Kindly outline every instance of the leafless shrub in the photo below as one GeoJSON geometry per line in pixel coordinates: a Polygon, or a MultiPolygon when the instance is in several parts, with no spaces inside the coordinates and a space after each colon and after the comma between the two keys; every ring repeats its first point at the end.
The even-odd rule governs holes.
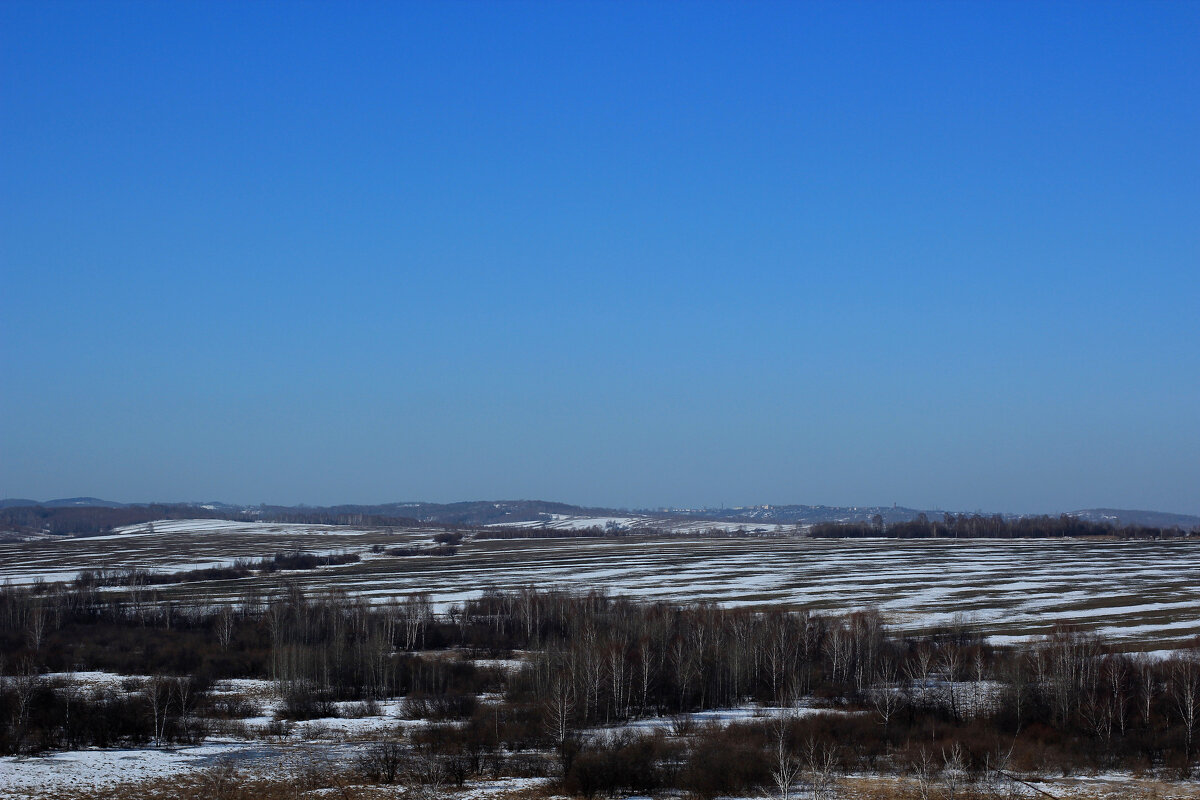
{"type": "Polygon", "coordinates": [[[833,800],[837,795],[837,759],[835,750],[828,742],[819,746],[814,738],[810,738],[805,743],[804,777],[809,787],[811,797],[815,800],[833,800]]]}
{"type": "Polygon", "coordinates": [[[372,697],[363,701],[346,705],[341,711],[341,716],[350,719],[359,719],[367,717],[373,717],[381,715],[381,707],[378,701],[372,697]]]}
{"type": "Polygon", "coordinates": [[[669,728],[672,735],[681,738],[685,738],[695,733],[698,726],[694,717],[687,713],[678,713],[669,716],[669,728]]]}
{"type": "Polygon", "coordinates": [[[201,773],[198,778],[198,784],[202,791],[204,796],[209,797],[213,800],[240,800],[241,790],[247,779],[246,774],[238,769],[231,760],[223,760],[213,767],[201,773]]]}
{"type": "Polygon", "coordinates": [[[407,759],[407,753],[402,743],[396,740],[384,740],[367,745],[357,760],[358,767],[364,776],[373,781],[388,784],[394,783],[400,775],[407,759]]]}

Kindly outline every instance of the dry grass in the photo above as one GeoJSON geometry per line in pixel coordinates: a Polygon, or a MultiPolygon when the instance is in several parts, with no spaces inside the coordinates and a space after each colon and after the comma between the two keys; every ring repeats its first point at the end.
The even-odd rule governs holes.
{"type": "Polygon", "coordinates": [[[361,784],[361,776],[348,772],[310,772],[294,778],[258,778],[230,765],[221,765],[196,774],[123,784],[108,787],[67,791],[59,789],[50,794],[30,796],[42,800],[48,800],[51,796],[65,800],[303,800],[307,798],[330,798],[334,800],[378,800],[403,796],[414,797],[397,786],[370,786],[361,784]]]}
{"type": "MultiPolygon", "coordinates": [[[[1050,797],[1066,800],[1200,800],[1200,786],[1194,783],[1180,783],[1130,777],[1124,781],[1098,782],[1094,785],[1085,785],[1078,781],[1053,781],[1037,784],[1039,790],[1046,794],[1036,794],[1033,790],[1004,782],[994,787],[968,786],[958,789],[953,795],[953,800],[1031,800],[1050,797]]],[[[942,786],[934,786],[928,795],[923,795],[914,781],[872,777],[846,779],[841,782],[839,800],[946,800],[950,797],[942,786]]]]}
{"type": "MultiPolygon", "coordinates": [[[[21,800],[317,800],[392,800],[403,797],[407,800],[452,800],[460,791],[442,785],[408,784],[379,785],[365,782],[361,773],[351,769],[311,768],[287,777],[260,778],[247,770],[225,763],[204,771],[176,777],[155,779],[97,788],[67,790],[61,788],[25,795],[21,800]]],[[[489,800],[548,800],[551,796],[545,784],[517,788],[500,786],[486,795],[489,800]]]]}
{"type": "MultiPolygon", "coordinates": [[[[65,790],[29,795],[29,800],[201,800],[388,800],[402,797],[408,800],[452,800],[462,792],[444,787],[364,784],[360,775],[351,771],[315,770],[287,779],[259,779],[228,764],[188,776],[124,784],[101,789],[65,790]]],[[[1096,780],[1093,785],[1069,780],[1040,783],[1041,796],[1015,785],[987,787],[969,785],[956,790],[951,800],[1026,800],[1035,797],[1051,797],[1063,800],[1200,800],[1200,785],[1131,777],[1123,781],[1096,780]]],[[[839,780],[836,800],[950,800],[944,788],[936,785],[924,795],[913,780],[885,777],[856,777],[839,780]]],[[[468,791],[472,800],[483,797],[493,800],[553,800],[558,797],[547,784],[517,788],[498,786],[494,792],[468,791]]]]}

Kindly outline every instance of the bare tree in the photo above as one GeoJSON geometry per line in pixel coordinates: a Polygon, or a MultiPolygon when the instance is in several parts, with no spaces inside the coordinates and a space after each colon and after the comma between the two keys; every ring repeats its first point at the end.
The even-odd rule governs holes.
{"type": "Polygon", "coordinates": [[[1146,728],[1151,728],[1154,699],[1158,692],[1158,686],[1153,663],[1147,655],[1142,654],[1138,656],[1136,664],[1138,679],[1138,688],[1137,705],[1142,719],[1142,723],[1146,728]]]}
{"type": "Polygon", "coordinates": [[[831,627],[826,642],[826,651],[831,663],[832,674],[835,681],[847,679],[853,647],[853,637],[842,622],[831,627]]]}
{"type": "Polygon", "coordinates": [[[231,643],[235,626],[235,617],[233,609],[228,605],[223,605],[217,615],[215,623],[217,638],[222,650],[228,650],[231,643]]]}
{"type": "Polygon", "coordinates": [[[425,631],[432,617],[432,607],[427,594],[416,594],[407,597],[401,605],[405,637],[404,646],[406,650],[414,650],[424,639],[425,631]]]}
{"type": "Polygon", "coordinates": [[[794,756],[789,745],[789,737],[794,714],[789,710],[777,717],[771,724],[771,731],[774,742],[772,778],[782,800],[789,800],[800,779],[803,767],[799,759],[794,756]]]}
{"type": "Polygon", "coordinates": [[[43,644],[45,639],[46,627],[46,615],[40,605],[36,605],[31,608],[28,618],[28,626],[27,635],[30,646],[35,653],[40,653],[43,644]]]}
{"type": "Polygon", "coordinates": [[[879,681],[870,689],[870,701],[879,715],[886,739],[892,717],[903,707],[905,698],[898,685],[898,675],[894,664],[890,664],[884,667],[879,677],[879,681]]]}
{"type": "Polygon", "coordinates": [[[935,774],[934,760],[928,751],[922,746],[919,756],[912,766],[912,772],[917,797],[921,800],[934,800],[935,774]]]}
{"type": "Polygon", "coordinates": [[[13,725],[15,748],[18,753],[22,750],[29,722],[31,707],[34,695],[39,686],[40,680],[31,662],[26,659],[22,663],[19,673],[14,677],[12,684],[15,695],[15,707],[13,711],[13,725]]]}
{"type": "Polygon", "coordinates": [[[962,745],[956,741],[948,753],[943,750],[943,766],[941,772],[941,781],[945,800],[954,800],[966,783],[967,777],[966,757],[963,752],[962,745]]]}
{"type": "Polygon", "coordinates": [[[943,648],[938,659],[938,664],[944,678],[945,696],[947,705],[953,718],[957,720],[962,718],[959,706],[957,694],[957,683],[959,679],[962,667],[962,654],[958,646],[950,645],[943,648]]]}
{"type": "Polygon", "coordinates": [[[818,748],[814,739],[810,737],[806,743],[806,776],[809,784],[811,800],[832,800],[836,797],[837,789],[837,758],[833,747],[827,743],[818,748]]]}
{"type": "Polygon", "coordinates": [[[165,736],[168,713],[172,698],[172,680],[162,676],[154,676],[147,681],[144,686],[144,692],[152,710],[154,731],[154,741],[155,745],[161,745],[165,736]]]}
{"type": "Polygon", "coordinates": [[[1182,723],[1184,738],[1184,775],[1190,777],[1197,726],[1200,722],[1200,652],[1188,651],[1172,659],[1169,675],[1169,690],[1176,710],[1182,723]]]}
{"type": "Polygon", "coordinates": [[[1124,656],[1117,656],[1108,658],[1106,665],[1111,713],[1115,717],[1118,730],[1121,736],[1125,736],[1128,715],[1129,697],[1128,685],[1130,672],[1128,657],[1124,656]]]}
{"type": "MultiPolygon", "coordinates": [[[[1020,789],[1021,783],[1015,779],[1007,772],[1013,747],[1007,753],[1002,750],[998,750],[994,753],[985,753],[982,772],[979,778],[979,786],[986,796],[998,800],[1016,800],[1023,795],[1020,789]]],[[[1012,746],[1015,747],[1015,739],[1012,746]]]]}
{"type": "Polygon", "coordinates": [[[549,693],[543,705],[543,718],[546,729],[558,750],[565,771],[569,769],[572,753],[570,745],[574,731],[575,698],[572,684],[561,676],[556,676],[549,688],[549,693]]]}
{"type": "Polygon", "coordinates": [[[971,661],[972,703],[971,716],[978,717],[990,710],[990,697],[985,687],[986,671],[982,649],[977,647],[974,651],[971,661]]]}

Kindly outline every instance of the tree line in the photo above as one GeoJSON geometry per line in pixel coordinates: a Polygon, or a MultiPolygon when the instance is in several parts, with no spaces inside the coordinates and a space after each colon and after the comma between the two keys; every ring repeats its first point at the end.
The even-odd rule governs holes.
{"type": "Polygon", "coordinates": [[[359,554],[345,552],[320,555],[295,550],[288,552],[277,552],[272,556],[256,559],[237,559],[227,566],[217,566],[167,572],[160,572],[137,568],[102,568],[81,570],[73,582],[76,587],[129,587],[162,585],[189,582],[238,579],[283,571],[313,570],[321,567],[345,565],[361,561],[359,554]]]}
{"type": "Polygon", "coordinates": [[[946,513],[941,520],[931,520],[923,512],[911,521],[886,523],[878,513],[870,522],[831,522],[814,524],[809,530],[809,535],[818,538],[850,538],[881,537],[906,538],[1051,538],[1112,537],[1128,539],[1163,539],[1194,535],[1197,531],[1136,525],[1120,526],[1106,522],[1095,522],[1068,515],[1006,518],[998,514],[990,516],[946,513]]]}

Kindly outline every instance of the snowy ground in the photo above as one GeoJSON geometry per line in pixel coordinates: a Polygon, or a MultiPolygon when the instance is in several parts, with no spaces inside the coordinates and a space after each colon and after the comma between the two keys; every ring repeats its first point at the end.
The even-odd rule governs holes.
{"type": "Polygon", "coordinates": [[[441,530],[392,528],[373,529],[320,525],[301,525],[200,519],[196,520],[163,520],[120,528],[111,534],[91,537],[51,537],[22,542],[0,543],[0,582],[27,584],[37,581],[71,581],[83,570],[116,570],[139,569],[168,572],[230,565],[240,559],[254,560],[296,550],[317,555],[347,552],[370,558],[372,546],[391,547],[433,544],[432,537],[441,530]]]}
{"type": "Polygon", "coordinates": [[[818,714],[859,714],[867,712],[841,710],[832,708],[807,705],[786,708],[754,705],[749,704],[733,708],[709,710],[665,717],[653,717],[637,719],[611,726],[591,728],[585,732],[589,736],[604,739],[622,731],[633,731],[641,733],[649,733],[659,731],[670,734],[676,733],[682,726],[693,728],[709,725],[726,725],[736,722],[750,722],[777,719],[785,716],[795,718],[810,716],[818,714]]]}
{"type": "Polygon", "coordinates": [[[0,757],[0,798],[17,798],[30,793],[85,787],[99,788],[116,784],[174,776],[207,769],[227,760],[235,763],[253,762],[255,771],[265,776],[284,773],[298,763],[314,759],[337,758],[336,746],[300,746],[229,740],[213,740],[198,746],[167,749],[144,748],[132,749],[92,749],[20,758],[0,757]]]}
{"type": "MultiPolygon", "coordinates": [[[[710,600],[729,605],[780,605],[834,611],[878,607],[895,626],[911,631],[958,622],[976,626],[1000,643],[1043,633],[1059,622],[1072,623],[1127,642],[1131,648],[1167,650],[1200,633],[1200,540],[1152,541],[1079,540],[817,540],[795,537],[629,536],[611,539],[560,539],[465,540],[454,556],[391,556],[370,553],[372,547],[431,545],[436,529],[357,530],[337,527],[200,520],[158,522],[129,528],[108,537],[0,543],[0,582],[68,579],[83,567],[148,568],[166,571],[268,555],[278,550],[347,551],[363,555],[362,563],[287,574],[159,587],[159,595],[197,604],[235,600],[249,586],[271,592],[286,578],[316,592],[334,588],[380,601],[426,592],[439,610],[478,596],[484,587],[515,589],[531,586],[605,590],[613,594],[674,601],[710,600]]],[[[586,522],[618,521],[588,517],[586,522]]]]}

